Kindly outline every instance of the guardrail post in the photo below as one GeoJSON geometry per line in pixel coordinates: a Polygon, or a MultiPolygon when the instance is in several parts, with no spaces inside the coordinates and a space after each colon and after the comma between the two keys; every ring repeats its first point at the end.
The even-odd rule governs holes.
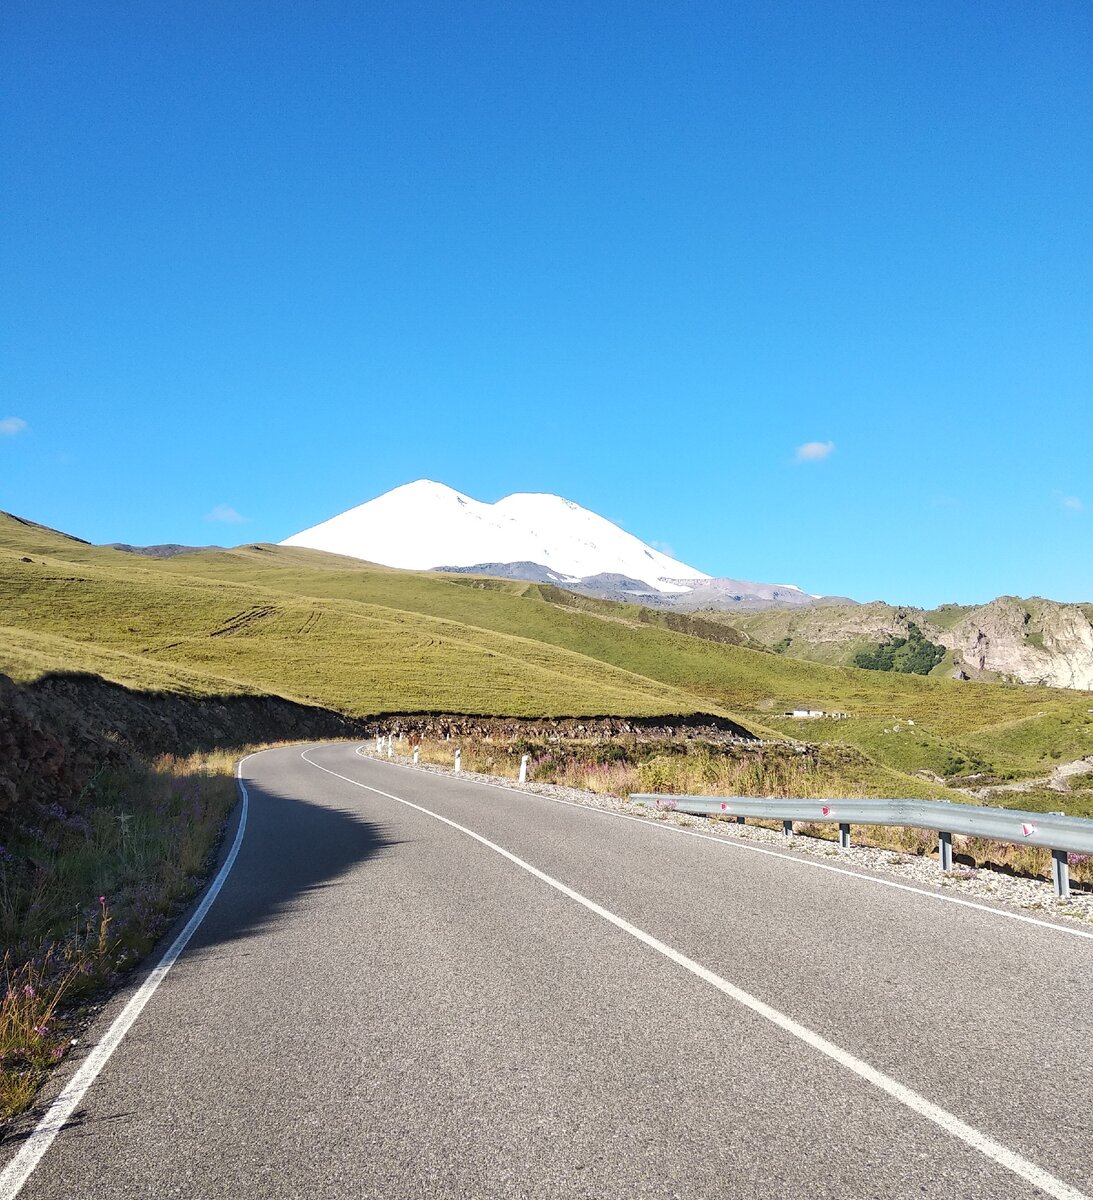
{"type": "Polygon", "coordinates": [[[1068,853],[1063,850],[1052,850],[1052,876],[1056,898],[1068,898],[1070,894],[1068,853]]]}
{"type": "Polygon", "coordinates": [[[461,750],[456,748],[454,755],[454,772],[461,772],[461,750]]]}
{"type": "Polygon", "coordinates": [[[529,756],[525,754],[521,757],[518,782],[521,784],[526,784],[527,780],[528,765],[529,761],[529,756]]]}
{"type": "Polygon", "coordinates": [[[939,840],[938,849],[939,867],[941,871],[946,872],[953,870],[952,833],[939,830],[939,840]]]}
{"type": "Polygon", "coordinates": [[[420,751],[419,747],[414,747],[412,756],[412,760],[415,766],[419,764],[420,755],[420,751]]]}
{"type": "Polygon", "coordinates": [[[849,850],[853,824],[891,826],[924,831],[923,836],[936,835],[938,867],[943,874],[954,871],[954,838],[977,838],[1052,851],[1052,877],[1057,898],[1069,897],[1069,856],[1093,856],[1093,818],[915,799],[840,799],[807,804],[795,798],[674,796],[632,793],[631,799],[646,808],[732,820],[743,826],[749,816],[777,829],[779,821],[787,840],[796,833],[795,824],[803,822],[807,831],[812,821],[837,827],[839,850],[849,850]]]}

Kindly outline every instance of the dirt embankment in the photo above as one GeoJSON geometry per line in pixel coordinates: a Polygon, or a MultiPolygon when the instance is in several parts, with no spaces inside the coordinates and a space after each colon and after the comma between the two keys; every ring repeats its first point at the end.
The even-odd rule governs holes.
{"type": "Polygon", "coordinates": [[[168,754],[181,755],[218,748],[231,749],[269,742],[372,737],[387,731],[421,737],[527,738],[543,742],[632,736],[649,742],[697,738],[714,741],[755,740],[748,730],[730,720],[699,714],[659,718],[594,717],[531,720],[420,713],[358,718],[269,696],[191,697],[175,693],[134,691],[91,674],[57,673],[23,686],[0,674],[0,845],[6,840],[15,824],[35,825],[46,819],[50,805],[70,807],[102,770],[168,754]]]}
{"type": "Polygon", "coordinates": [[[133,691],[91,674],[52,674],[28,685],[19,685],[0,674],[0,838],[6,838],[14,823],[35,824],[54,803],[67,807],[89,787],[98,772],[167,754],[182,755],[218,747],[228,749],[261,742],[363,736],[365,723],[338,714],[273,697],[234,696],[207,698],[133,691]]]}
{"type": "Polygon", "coordinates": [[[388,714],[366,722],[367,733],[372,736],[389,733],[402,733],[414,738],[461,738],[547,741],[594,740],[629,737],[651,742],[696,739],[715,742],[730,741],[758,741],[755,735],[734,721],[707,714],[693,714],[640,718],[625,718],[609,716],[570,718],[489,718],[425,713],[421,714],[388,714]]]}

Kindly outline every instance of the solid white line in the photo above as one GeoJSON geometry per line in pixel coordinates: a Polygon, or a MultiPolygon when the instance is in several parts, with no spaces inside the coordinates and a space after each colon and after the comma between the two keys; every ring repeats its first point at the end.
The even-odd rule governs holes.
{"type": "Polygon", "coordinates": [[[238,828],[231,848],[222,866],[190,920],[150,973],[72,1078],[65,1086],[19,1151],[0,1175],[0,1200],[14,1200],[35,1168],[169,971],[181,954],[213,904],[234,864],[244,836],[250,799],[241,777],[242,764],[255,755],[248,755],[237,764],[236,773],[242,804],[238,828]]]}
{"type": "MultiPolygon", "coordinates": [[[[847,876],[862,881],[911,893],[942,902],[969,908],[1073,936],[1093,940],[1093,932],[1049,921],[985,904],[872,875],[753,844],[734,837],[705,834],[656,821],[651,817],[629,814],[526,790],[500,783],[463,777],[459,782],[496,788],[525,798],[533,797],[553,803],[640,823],[653,830],[706,840],[731,848],[787,860],[808,867],[847,876]]],[[[393,762],[366,754],[359,747],[355,753],[366,760],[388,766],[421,771],[422,767],[414,768],[412,764],[393,762]]],[[[426,774],[442,774],[447,778],[454,778],[450,773],[425,771],[426,774]]]]}
{"type": "Polygon", "coordinates": [[[666,944],[476,832],[418,804],[360,782],[311,761],[304,750],[300,757],[313,767],[346,782],[406,806],[447,825],[492,850],[516,866],[634,938],[745,1007],[869,1083],[997,1164],[1058,1200],[1091,1200],[1086,1195],[887,1075],[666,944]]]}

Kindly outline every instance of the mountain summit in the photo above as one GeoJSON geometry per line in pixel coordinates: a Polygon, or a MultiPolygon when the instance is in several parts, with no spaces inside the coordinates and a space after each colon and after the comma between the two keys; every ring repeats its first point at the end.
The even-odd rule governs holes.
{"type": "Polygon", "coordinates": [[[558,495],[530,493],[514,493],[493,504],[479,502],[439,482],[420,480],[396,488],[368,502],[285,539],[282,545],[307,547],[407,569],[465,568],[504,564],[544,567],[543,577],[571,584],[593,576],[610,575],[641,582],[657,593],[685,593],[709,576],[652,548],[604,518],[558,495]]]}

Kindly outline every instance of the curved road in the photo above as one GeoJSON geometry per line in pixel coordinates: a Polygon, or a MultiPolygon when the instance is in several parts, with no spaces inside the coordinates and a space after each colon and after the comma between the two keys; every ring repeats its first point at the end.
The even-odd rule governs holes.
{"type": "MultiPolygon", "coordinates": [[[[913,1197],[976,1198],[1087,1197],[1093,1187],[1093,938],[879,885],[866,875],[816,870],[815,861],[754,853],[731,841],[693,836],[647,821],[364,758],[340,744],[266,751],[243,764],[251,807],[238,858],[204,921],[18,1194],[25,1199],[172,1197],[278,1200],[291,1197],[913,1197]]],[[[102,1037],[125,997],[104,1011],[91,1037],[102,1037]]]]}

